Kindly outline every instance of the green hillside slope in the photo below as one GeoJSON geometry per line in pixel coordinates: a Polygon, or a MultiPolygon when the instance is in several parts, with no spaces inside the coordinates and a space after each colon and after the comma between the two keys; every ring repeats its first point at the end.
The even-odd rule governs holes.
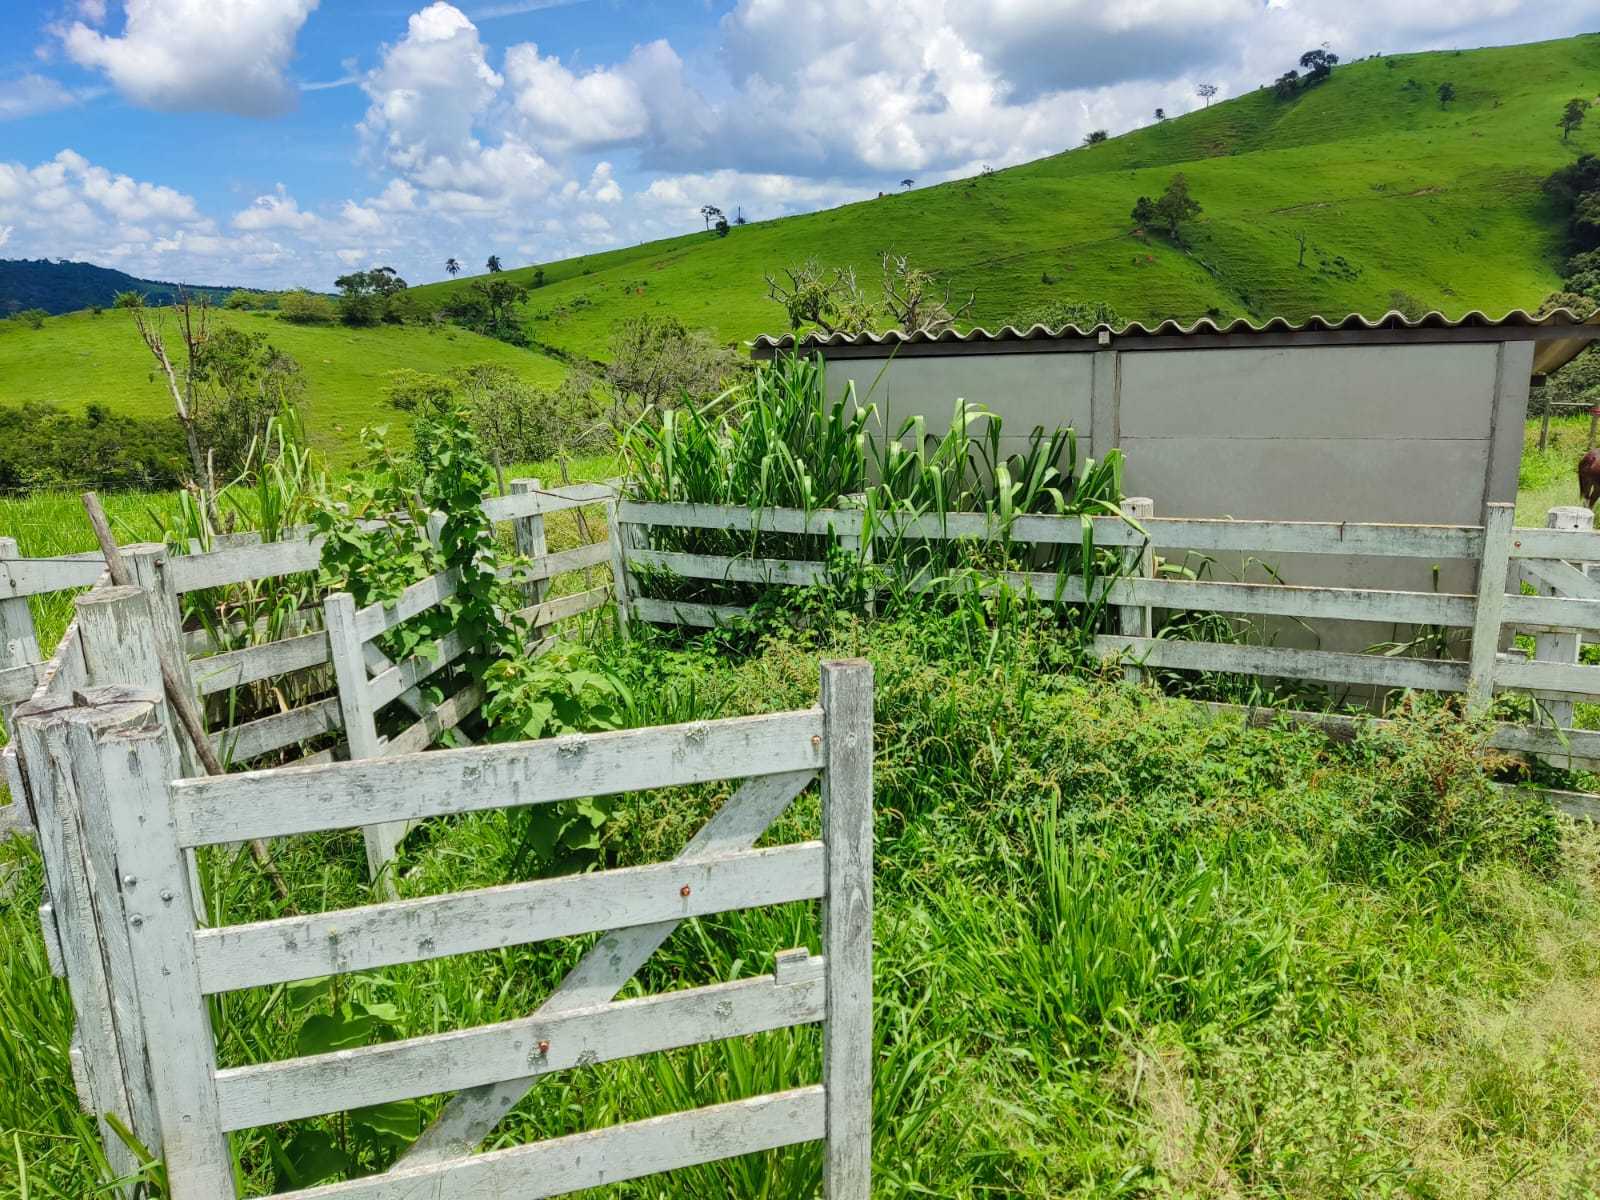
{"type": "MultiPolygon", "coordinates": [[[[385,406],[381,397],[388,372],[403,368],[436,372],[485,361],[510,365],[535,385],[554,385],[565,369],[551,358],[452,327],[378,327],[369,329],[293,325],[268,314],[213,311],[212,320],[252,331],[267,331],[273,344],[298,360],[308,381],[305,413],[312,440],[339,462],[356,451],[356,436],[363,425],[405,423],[402,416],[385,406]]],[[[172,405],[164,383],[153,376],[154,364],[125,313],[109,311],[97,317],[85,312],[50,318],[36,331],[14,321],[0,321],[0,405],[42,400],[78,410],[91,401],[131,415],[167,414],[172,405]]]]}
{"type": "MultiPolygon", "coordinates": [[[[1285,103],[1264,90],[1103,143],[1000,172],[796,217],[735,228],[726,239],[703,233],[545,265],[546,281],[527,304],[530,331],[539,342],[562,352],[601,357],[615,321],[630,314],[670,313],[732,341],[782,327],[783,312],[764,298],[763,272],[814,256],[829,264],[850,264],[875,288],[878,252],[891,248],[976,294],[975,320],[995,325],[1054,299],[1105,299],[1127,317],[1270,316],[1385,311],[1396,291],[1445,312],[1534,306],[1558,284],[1559,234],[1537,185],[1552,169],[1600,143],[1600,118],[1563,144],[1555,122],[1566,100],[1600,90],[1600,35],[1524,46],[1375,58],[1337,68],[1331,79],[1285,103]],[[1204,212],[1183,249],[1134,232],[1128,215],[1139,194],[1158,194],[1176,170],[1186,171],[1204,212]],[[1458,98],[1441,108],[1435,89],[1448,80],[1458,98]],[[1308,239],[1304,267],[1298,266],[1300,233],[1308,239]]],[[[470,281],[464,279],[418,289],[438,302],[470,281]]],[[[531,267],[506,275],[530,283],[531,267]]]]}

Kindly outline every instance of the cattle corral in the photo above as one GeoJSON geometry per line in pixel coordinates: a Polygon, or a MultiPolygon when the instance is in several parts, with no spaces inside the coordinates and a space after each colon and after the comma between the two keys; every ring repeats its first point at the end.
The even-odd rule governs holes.
{"type": "MultiPolygon", "coordinates": [[[[818,710],[423,754],[482,701],[474,680],[458,678],[450,695],[426,698],[421,687],[463,651],[447,634],[434,652],[392,662],[372,639],[448,599],[458,580],[448,572],[416,582],[395,601],[361,608],[335,593],[278,641],[217,654],[179,620],[180,595],[317,567],[321,546],[304,532],[279,543],[241,542],[203,555],[127,547],[139,588],[112,588],[93,558],[3,561],[10,666],[0,678],[16,745],[6,748],[11,827],[37,835],[48,876],[43,926],[78,1013],[75,1083],[123,1171],[137,1168],[113,1121],[161,1155],[177,1200],[228,1193],[226,1132],[424,1092],[461,1091],[393,1175],[339,1186],[326,1195],[392,1196],[400,1186],[536,1186],[545,1195],[827,1135],[830,1196],[864,1196],[870,1012],[870,678],[857,667],[825,666],[818,710]],[[676,861],[504,887],[495,894],[386,901],[358,910],[207,929],[194,851],[203,846],[363,827],[374,884],[392,889],[391,862],[409,827],[455,814],[723,778],[748,780],[676,861]],[[226,1067],[205,1053],[205,995],[616,927],[627,930],[628,952],[591,953],[546,1006],[515,1026],[418,1038],[326,1060],[226,1067]],[[538,1074],[828,1017],[824,1085],[525,1148],[468,1156],[534,1076],[505,1074],[504,1059],[526,1058],[538,1074]],[[800,949],[779,957],[773,975],[651,1001],[611,999],[678,922],[704,913],[850,895],[849,920],[826,923],[822,961],[800,949]],[[213,745],[243,766],[270,754],[295,765],[198,780],[153,688],[162,654],[178,657],[200,699],[288,677],[321,680],[308,702],[237,725],[214,703],[213,745]],[[782,851],[752,847],[817,772],[849,781],[848,802],[826,787],[823,838],[782,851]],[[27,594],[92,583],[52,659],[28,663],[27,594]],[[376,719],[382,709],[411,714],[385,739],[376,719]],[[578,1157],[594,1165],[570,1172],[553,1165],[578,1157]]],[[[1569,769],[1600,766],[1600,734],[1572,727],[1572,704],[1600,699],[1600,668],[1578,664],[1582,636],[1600,633],[1600,590],[1584,568],[1600,556],[1589,513],[1554,509],[1547,529],[1515,529],[1509,504],[1490,504],[1484,522],[1440,525],[1165,517],[1148,501],[1128,499],[1123,517],[1094,517],[1091,540],[1122,563],[1104,580],[1048,570],[1000,572],[992,582],[1044,604],[1103,604],[1116,615],[1093,649],[1133,681],[1159,670],[1237,673],[1361,689],[1460,692],[1481,712],[1497,692],[1527,692],[1540,700],[1531,723],[1495,726],[1492,746],[1569,769]],[[1197,612],[1459,631],[1464,656],[1427,657],[1157,638],[1156,612],[1197,612]],[[1468,586],[1450,591],[1207,580],[1158,574],[1155,546],[1170,554],[1303,556],[1335,564],[1454,560],[1472,564],[1468,586]],[[1506,652],[1516,630],[1536,635],[1533,659],[1506,652]]],[[[850,508],[805,511],[636,502],[601,484],[548,490],[524,481],[483,507],[531,556],[523,582],[539,654],[558,622],[611,605],[619,622],[713,627],[739,619],[745,606],[674,597],[672,583],[766,591],[826,583],[843,556],[869,569],[909,544],[998,548],[1046,559],[1086,537],[1078,517],[947,513],[908,517],[850,508]],[[551,555],[541,534],[545,515],[588,506],[606,510],[606,538],[551,555]],[[709,530],[745,541],[742,552],[712,555],[675,548],[709,530]],[[615,582],[549,597],[554,577],[606,568],[615,582]],[[805,556],[773,557],[772,536],[811,548],[805,556]]],[[[1551,800],[1574,815],[1595,816],[1594,798],[1559,794],[1551,800]]],[[[896,581],[914,590],[944,585],[919,576],[896,581]]]]}

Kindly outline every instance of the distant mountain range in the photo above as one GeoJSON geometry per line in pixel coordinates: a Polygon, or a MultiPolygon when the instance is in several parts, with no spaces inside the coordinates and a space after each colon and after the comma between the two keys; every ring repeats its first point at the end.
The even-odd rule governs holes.
{"type": "MultiPolygon", "coordinates": [[[[142,292],[151,303],[169,304],[179,288],[176,283],[140,279],[124,272],[87,263],[61,260],[0,260],[0,316],[27,309],[41,309],[53,315],[99,306],[109,306],[119,292],[131,290],[142,292]]],[[[182,284],[193,295],[203,294],[218,303],[236,288],[224,286],[182,284]]]]}

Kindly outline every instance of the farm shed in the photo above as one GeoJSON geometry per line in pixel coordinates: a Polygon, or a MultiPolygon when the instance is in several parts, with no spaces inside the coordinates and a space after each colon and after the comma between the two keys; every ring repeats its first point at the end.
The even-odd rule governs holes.
{"type": "MultiPolygon", "coordinates": [[[[1454,320],[1436,312],[1414,321],[1394,311],[1379,319],[1285,321],[1107,326],[906,334],[808,335],[798,340],[800,350],[823,354],[835,396],[853,381],[859,397],[876,405],[883,429],[894,434],[909,417],[923,415],[930,437],[946,431],[956,398],[983,405],[1002,417],[1005,450],[1021,451],[1034,427],[1074,426],[1083,456],[1120,448],[1126,457],[1125,492],[1152,498],[1156,516],[1420,524],[1478,524],[1488,503],[1515,501],[1530,380],[1563,364],[1600,334],[1600,323],[1559,309],[1541,317],[1517,310],[1497,319],[1475,312],[1454,320]]],[[[1285,554],[1268,564],[1291,583],[1471,592],[1475,585],[1471,563],[1442,563],[1437,586],[1429,563],[1312,560],[1285,554]]],[[[1350,624],[1284,631],[1289,638],[1336,649],[1361,648],[1396,636],[1392,628],[1350,624]]],[[[762,337],[753,344],[758,359],[798,345],[794,336],[762,337]]],[[[1259,572],[1259,565],[1218,562],[1219,575],[1259,572]]]]}

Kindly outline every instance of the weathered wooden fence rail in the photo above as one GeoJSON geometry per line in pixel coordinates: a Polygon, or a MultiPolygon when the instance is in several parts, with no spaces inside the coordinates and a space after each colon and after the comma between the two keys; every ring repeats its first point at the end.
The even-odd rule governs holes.
{"type": "Polygon", "coordinates": [[[103,1082],[113,1111],[163,1157],[173,1200],[216,1200],[237,1195],[229,1132],[442,1092],[460,1093],[390,1174],[283,1194],[303,1197],[549,1196],[804,1141],[823,1141],[826,1194],[833,1200],[866,1200],[870,1192],[872,866],[872,678],[864,661],[824,663],[820,705],[808,711],[202,778],[183,778],[158,693],[124,687],[81,691],[76,706],[19,717],[24,728],[71,740],[81,800],[96,818],[81,823],[86,859],[103,869],[95,895],[103,945],[112,951],[106,1014],[123,1049],[123,1072],[103,1082]],[[200,928],[188,852],[218,843],[632,792],[726,779],[746,780],[675,861],[220,928],[200,928]],[[606,931],[538,1011],[523,1020],[227,1070],[218,1068],[206,997],[238,989],[606,931]],[[823,1079],[791,1090],[486,1154],[469,1151],[545,1075],[605,1061],[812,1023],[823,1024],[823,1079]],[[809,899],[823,903],[822,957],[798,949],[778,952],[772,974],[616,1002],[617,993],[685,918],[809,899]],[[757,850],[753,844],[814,778],[822,787],[821,839],[757,850]]]}
{"type": "MultiPolygon", "coordinates": [[[[513,480],[511,495],[486,499],[483,509],[492,522],[511,522],[518,549],[532,559],[527,616],[541,635],[549,635],[557,624],[611,602],[610,580],[591,583],[590,570],[608,565],[613,556],[609,539],[549,554],[543,527],[547,515],[610,503],[615,493],[611,484],[582,484],[545,488],[536,480],[513,480]],[[552,579],[581,570],[586,584],[581,590],[547,599],[552,579]]],[[[177,623],[180,596],[279,577],[314,573],[320,565],[321,542],[307,526],[285,540],[265,543],[251,533],[219,538],[220,548],[179,555],[152,546],[128,547],[132,560],[141,564],[140,584],[160,596],[157,626],[177,623]]],[[[11,711],[34,697],[56,668],[44,660],[27,598],[93,586],[104,574],[103,559],[92,554],[45,559],[19,558],[14,539],[0,537],[0,724],[11,727],[11,711]]],[[[334,658],[319,606],[284,623],[282,638],[219,651],[207,630],[182,631],[177,635],[197,696],[203,698],[331,667],[334,658]]],[[[240,765],[344,727],[338,700],[316,697],[304,705],[218,730],[212,740],[224,758],[240,765]]],[[[21,794],[16,747],[0,749],[0,779],[15,798],[21,794]]],[[[32,824],[25,810],[14,804],[0,808],[0,835],[32,824]]],[[[369,672],[379,676],[392,667],[374,646],[364,648],[369,672]]],[[[68,671],[56,692],[66,694],[86,681],[88,675],[68,671]]],[[[56,658],[82,657],[69,632],[56,658]]]]}
{"type": "MultiPolygon", "coordinates": [[[[1098,636],[1095,649],[1134,673],[1152,669],[1233,673],[1375,689],[1408,688],[1467,693],[1471,708],[1482,709],[1496,691],[1525,691],[1539,700],[1547,727],[1524,739],[1555,758],[1594,765],[1600,760],[1575,751],[1570,728],[1573,702],[1600,702],[1600,668],[1578,663],[1583,634],[1600,634],[1600,580],[1590,580],[1585,564],[1600,561],[1600,536],[1587,509],[1553,509],[1546,529],[1514,529],[1512,505],[1489,505],[1483,527],[1155,518],[1148,500],[1134,500],[1125,509],[1133,519],[1094,518],[1093,545],[1123,552],[1126,574],[1087,583],[1081,576],[1044,572],[1005,572],[1005,583],[1051,602],[1102,601],[1121,614],[1117,632],[1098,636]],[[1277,554],[1470,562],[1476,565],[1477,590],[1458,593],[1200,579],[1160,573],[1157,557],[1190,552],[1208,556],[1277,554]],[[1369,622],[1460,631],[1469,653],[1459,659],[1347,652],[1289,646],[1187,641],[1155,634],[1155,612],[1207,612],[1298,621],[1369,622]],[[1517,630],[1537,636],[1534,657],[1507,652],[1517,630]]],[[[830,537],[844,549],[916,540],[954,540],[1027,546],[1081,546],[1085,534],[1080,518],[1022,514],[1003,524],[984,514],[949,514],[899,518],[843,509],[813,512],[622,501],[619,507],[625,593],[618,600],[636,619],[711,627],[745,613],[742,606],[653,598],[640,583],[645,573],[657,572],[689,579],[783,587],[821,582],[829,569],[821,559],[776,559],[752,554],[710,555],[655,548],[662,531],[713,530],[752,535],[780,533],[830,537]]]]}

